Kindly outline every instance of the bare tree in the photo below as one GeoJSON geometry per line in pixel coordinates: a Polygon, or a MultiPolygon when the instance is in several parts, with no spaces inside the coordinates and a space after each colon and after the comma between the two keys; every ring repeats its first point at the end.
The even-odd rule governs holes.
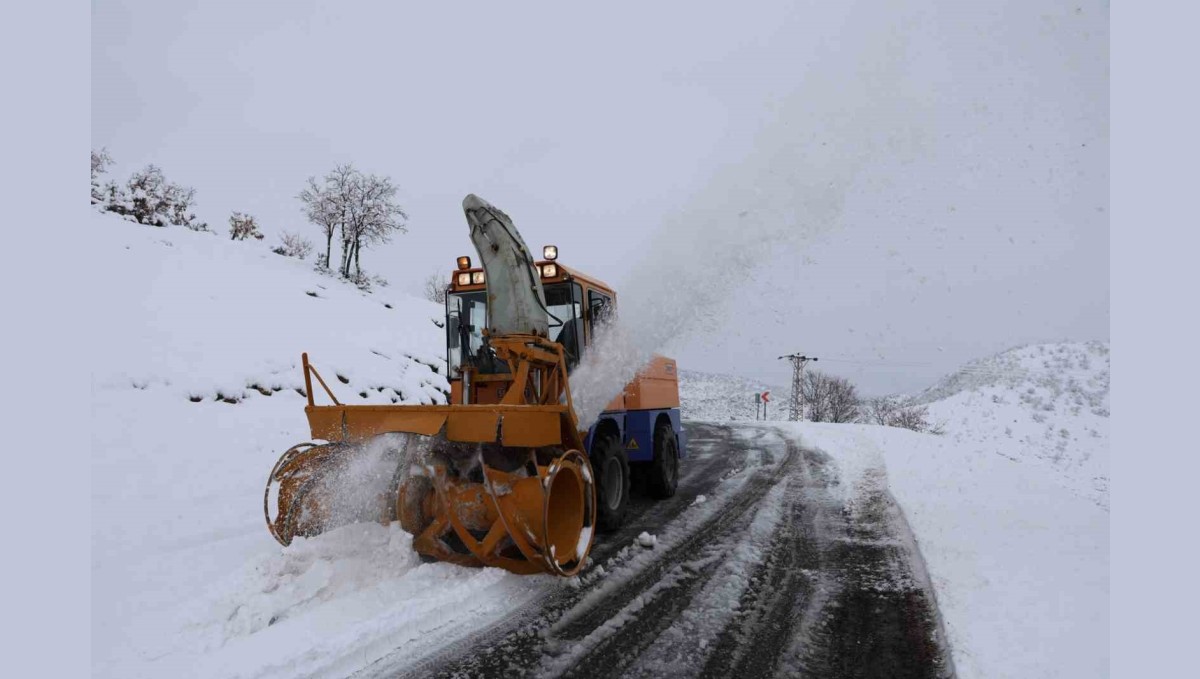
{"type": "Polygon", "coordinates": [[[832,376],[816,370],[810,370],[805,373],[801,387],[801,393],[807,412],[807,419],[814,422],[824,422],[843,423],[860,421],[862,413],[862,402],[854,385],[844,378],[832,376]]]}
{"type": "Polygon", "coordinates": [[[844,378],[830,376],[826,376],[828,383],[827,395],[828,411],[828,417],[826,421],[836,423],[846,423],[859,421],[861,414],[861,400],[854,385],[844,378]]]}
{"type": "Polygon", "coordinates": [[[801,395],[803,403],[803,407],[807,412],[807,419],[814,422],[822,422],[828,420],[828,382],[824,374],[815,370],[808,370],[804,375],[801,385],[801,395]]]}
{"type": "Polygon", "coordinates": [[[319,184],[315,177],[310,177],[307,186],[298,196],[304,205],[305,213],[309,220],[320,228],[325,237],[327,246],[323,264],[326,269],[330,268],[332,240],[340,227],[344,230],[348,197],[351,191],[357,172],[350,163],[338,166],[323,178],[323,182],[319,184]]]}
{"type": "Polygon", "coordinates": [[[315,178],[310,178],[307,186],[299,195],[309,220],[320,227],[326,238],[325,268],[331,268],[331,255],[333,235],[340,232],[342,248],[339,270],[340,276],[359,282],[366,280],[361,267],[361,252],[365,247],[388,242],[393,234],[406,232],[407,213],[395,201],[397,190],[390,178],[363,174],[350,164],[338,166],[319,183],[315,178]]]}
{"type": "Polygon", "coordinates": [[[271,250],[280,255],[298,258],[303,260],[310,254],[313,249],[313,243],[297,234],[285,232],[280,236],[281,244],[271,250]]]}
{"type": "Polygon", "coordinates": [[[864,414],[864,420],[872,424],[909,429],[913,431],[936,434],[943,434],[943,426],[931,422],[927,406],[909,405],[903,405],[902,401],[896,397],[878,397],[868,400],[864,414]]]}
{"type": "Polygon", "coordinates": [[[258,226],[254,217],[250,215],[238,212],[234,212],[229,219],[231,240],[245,240],[249,238],[253,238],[257,240],[262,240],[265,236],[258,230],[258,226]]]}
{"type": "Polygon", "coordinates": [[[864,418],[866,422],[884,426],[888,426],[891,421],[894,414],[899,407],[897,401],[891,397],[875,397],[867,401],[865,407],[864,418]]]}
{"type": "Polygon", "coordinates": [[[426,299],[433,302],[441,304],[445,304],[448,284],[443,274],[439,272],[433,272],[424,281],[423,288],[423,292],[426,299]]]}
{"type": "Polygon", "coordinates": [[[935,434],[939,435],[944,433],[943,427],[930,421],[928,408],[924,406],[909,406],[898,408],[889,421],[888,426],[903,428],[918,432],[935,434]]]}
{"type": "Polygon", "coordinates": [[[343,228],[343,253],[341,271],[343,277],[352,278],[350,269],[352,263],[355,271],[353,278],[362,279],[361,252],[364,245],[388,243],[392,234],[406,232],[405,222],[407,215],[395,201],[396,188],[390,178],[357,173],[344,202],[346,207],[343,228]]]}

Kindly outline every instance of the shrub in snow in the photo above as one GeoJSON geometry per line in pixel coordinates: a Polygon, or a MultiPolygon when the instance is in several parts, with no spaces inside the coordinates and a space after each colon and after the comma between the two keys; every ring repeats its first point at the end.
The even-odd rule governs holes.
{"type": "Polygon", "coordinates": [[[867,402],[865,409],[866,415],[863,419],[868,423],[908,429],[919,432],[938,434],[943,434],[943,427],[932,423],[927,407],[918,405],[903,405],[897,397],[878,397],[867,402]]]}
{"type": "Polygon", "coordinates": [[[294,257],[303,260],[312,252],[314,246],[312,242],[296,234],[288,232],[284,232],[280,237],[281,243],[271,250],[277,254],[290,257],[294,257]]]}
{"type": "Polygon", "coordinates": [[[424,280],[423,287],[423,296],[430,301],[440,304],[444,304],[446,300],[446,293],[448,282],[442,273],[438,272],[433,272],[424,280]]]}
{"type": "Polygon", "coordinates": [[[113,162],[105,148],[98,151],[91,150],[91,204],[104,204],[106,196],[106,189],[100,185],[100,175],[106,173],[108,168],[113,162]]]}
{"type": "Polygon", "coordinates": [[[251,238],[258,240],[262,240],[264,236],[258,229],[257,223],[254,217],[250,215],[237,212],[233,212],[229,219],[231,240],[245,240],[251,238]]]}
{"type": "Polygon", "coordinates": [[[162,227],[169,224],[183,226],[196,231],[209,231],[206,223],[198,221],[195,214],[191,212],[195,193],[194,189],[168,182],[160,169],[152,164],[132,175],[123,189],[114,184],[107,187],[105,209],[131,218],[138,223],[162,227]]]}

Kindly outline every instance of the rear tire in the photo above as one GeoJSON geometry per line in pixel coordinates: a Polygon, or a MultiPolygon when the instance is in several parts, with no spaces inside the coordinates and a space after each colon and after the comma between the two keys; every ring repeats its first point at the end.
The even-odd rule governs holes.
{"type": "Polygon", "coordinates": [[[590,459],[596,479],[597,505],[597,524],[600,531],[611,532],[620,528],[623,523],[629,502],[630,490],[630,469],[627,455],[621,447],[617,436],[606,435],[595,442],[590,453],[590,459]]]}
{"type": "Polygon", "coordinates": [[[660,424],[655,428],[654,443],[654,458],[648,471],[648,486],[651,496],[657,499],[666,499],[675,495],[678,482],[678,471],[679,461],[677,440],[673,429],[670,424],[665,422],[660,424]]]}

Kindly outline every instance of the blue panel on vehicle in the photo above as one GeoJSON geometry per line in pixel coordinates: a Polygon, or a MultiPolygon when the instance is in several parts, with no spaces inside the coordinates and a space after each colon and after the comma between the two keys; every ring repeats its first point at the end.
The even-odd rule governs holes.
{"type": "Polygon", "coordinates": [[[687,438],[681,424],[681,417],[679,409],[660,409],[656,410],[608,411],[603,413],[598,421],[589,430],[585,440],[585,446],[590,451],[596,429],[607,420],[611,420],[620,433],[629,461],[634,462],[648,462],[654,460],[653,438],[654,430],[660,416],[667,416],[677,439],[679,455],[681,459],[688,457],[687,438]]]}
{"type": "Polygon", "coordinates": [[[651,410],[647,411],[627,411],[626,416],[626,422],[624,442],[628,458],[631,462],[651,461],[653,457],[653,428],[655,420],[659,411],[651,410]]]}

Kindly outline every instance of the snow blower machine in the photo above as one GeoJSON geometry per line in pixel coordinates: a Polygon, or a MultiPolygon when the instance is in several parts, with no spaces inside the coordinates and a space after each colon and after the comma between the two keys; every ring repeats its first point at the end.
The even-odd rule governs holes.
{"type": "Polygon", "coordinates": [[[520,574],[547,573],[571,577],[585,566],[596,532],[614,530],[622,524],[633,484],[657,498],[673,496],[687,442],[680,423],[676,362],[657,355],[591,425],[581,430],[572,402],[568,376],[615,312],[616,295],[606,284],[559,264],[555,246],[545,246],[542,260],[535,262],[509,217],[482,199],[468,194],[462,204],[482,267],[473,268],[469,257],[459,257],[446,296],[447,367],[451,386],[448,405],[347,405],[339,401],[306,355],[302,357],[310,435],[323,442],[298,444],[284,453],[270,473],[264,500],[268,529],[281,544],[360,521],[399,522],[422,558],[473,566],[495,566],[520,574]],[[314,397],[314,377],[331,403],[318,405],[314,397]]]}

